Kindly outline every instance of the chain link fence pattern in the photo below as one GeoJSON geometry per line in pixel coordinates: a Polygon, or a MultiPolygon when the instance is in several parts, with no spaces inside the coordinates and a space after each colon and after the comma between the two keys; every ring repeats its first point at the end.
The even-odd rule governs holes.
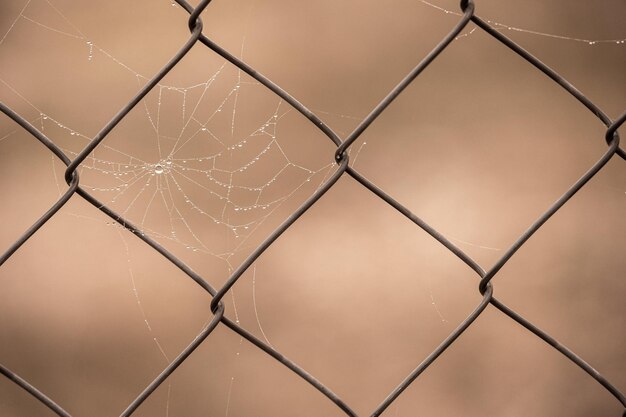
{"type": "MultiPolygon", "coordinates": [[[[483,298],[468,317],[429,355],[370,413],[372,417],[380,416],[467,328],[491,305],[561,353],[599,383],[626,408],[626,396],[615,386],[583,359],[493,296],[494,279],[500,270],[534,233],[615,156],[626,160],[626,152],[619,145],[618,129],[626,120],[626,112],[613,121],[605,113],[561,76],[475,14],[473,0],[463,0],[460,5],[462,13],[459,21],[439,43],[374,109],[346,138],[342,139],[316,115],[279,86],[205,36],[200,16],[211,0],[203,0],[194,8],[184,0],[175,1],[190,14],[188,24],[191,36],[165,66],[108,122],[75,159],[71,160],[64,152],[40,131],[6,105],[0,102],[0,110],[33,136],[67,166],[64,177],[69,187],[54,205],[0,256],[0,266],[5,262],[76,194],[97,208],[155,250],[177,267],[212,297],[211,305],[212,319],[203,330],[143,391],[120,415],[129,416],[209,337],[217,326],[223,325],[239,335],[296,374],[338,407],[345,415],[356,417],[357,413],[341,398],[320,381],[272,347],[249,332],[227,316],[222,300],[249,267],[344,175],[351,177],[435,239],[456,256],[479,276],[478,290],[483,298]],[[337,147],[334,157],[337,167],[332,176],[258,246],[232,274],[221,288],[215,288],[153,239],[81,188],[77,168],[105,139],[116,126],[179,62],[198,41],[219,55],[266,87],[304,116],[333,142],[337,147]],[[493,266],[484,268],[451,242],[387,193],[368,180],[349,164],[348,149],[403,90],[457,37],[470,21],[498,42],[505,45],[559,85],[595,115],[606,127],[605,140],[608,146],[606,152],[510,246],[493,266]]],[[[1,364],[0,373],[31,394],[59,416],[70,417],[70,413],[39,389],[1,364]]]]}

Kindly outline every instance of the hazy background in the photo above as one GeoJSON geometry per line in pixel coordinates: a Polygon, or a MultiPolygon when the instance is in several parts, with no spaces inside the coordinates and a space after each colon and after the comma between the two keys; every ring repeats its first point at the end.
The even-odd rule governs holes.
{"type": "MultiPolygon", "coordinates": [[[[514,240],[606,151],[603,125],[587,110],[533,67],[478,30],[455,41],[353,145],[350,158],[358,170],[448,237],[487,269],[514,240]]],[[[125,215],[218,288],[272,228],[286,218],[333,170],[334,145],[289,106],[199,44],[107,138],[81,169],[81,184],[101,200],[125,215]]],[[[479,304],[478,277],[430,237],[346,175],[257,261],[227,296],[227,315],[272,345],[332,389],[364,417],[479,304]]],[[[0,269],[0,362],[24,377],[75,416],[118,416],[145,386],[190,342],[210,318],[208,294],[157,253],[76,196],[0,269]]],[[[188,38],[187,14],[166,0],[140,1],[3,0],[0,9],[0,99],[39,128],[73,157],[188,38]]],[[[202,15],[206,34],[290,92],[345,137],[372,108],[454,26],[458,17],[418,1],[213,1],[202,15]]],[[[626,388],[626,267],[625,256],[626,163],[617,156],[510,260],[493,281],[496,297],[575,351],[624,392],[626,388]]],[[[620,416],[623,408],[610,394],[574,364],[490,306],[471,328],[388,408],[386,416],[620,416]]],[[[332,403],[277,362],[221,325],[134,415],[240,417],[343,415],[332,403]]],[[[476,14],[503,25],[564,36],[558,39],[504,28],[504,32],[564,76],[614,119],[626,108],[626,43],[575,41],[624,38],[625,1],[477,1],[476,14]]],[[[55,202],[65,188],[62,165],[37,141],[4,116],[0,120],[1,248],[6,248],[55,202]]],[[[51,412],[10,381],[0,377],[0,416],[50,416],[51,412]]],[[[432,0],[446,10],[458,11],[457,2],[432,0]]]]}

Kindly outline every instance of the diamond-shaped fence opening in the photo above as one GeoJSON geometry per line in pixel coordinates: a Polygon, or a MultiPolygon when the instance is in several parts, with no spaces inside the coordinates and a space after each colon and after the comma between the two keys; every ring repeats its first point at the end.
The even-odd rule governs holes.
{"type": "MultiPolygon", "coordinates": [[[[45,34],[52,46],[68,39],[88,54],[85,62],[68,62],[62,75],[42,83],[51,101],[64,100],[63,87],[79,90],[69,122],[27,99],[26,87],[46,76],[46,50],[20,64],[24,71],[0,71],[4,97],[0,108],[14,126],[0,141],[36,141],[48,151],[20,167],[12,147],[5,156],[11,175],[5,198],[21,195],[4,217],[6,223],[37,192],[18,172],[30,169],[54,182],[60,197],[35,223],[16,237],[0,257],[3,279],[13,298],[3,325],[12,330],[0,357],[0,371],[5,378],[0,406],[40,402],[37,415],[199,415],[194,403],[226,415],[349,415],[414,415],[431,412],[429,402],[445,404],[448,395],[468,404],[485,403],[482,414],[515,415],[577,410],[581,415],[599,415],[576,402],[537,408],[542,399],[524,397],[525,384],[549,384],[552,372],[576,379],[585,395],[597,394],[611,411],[625,408],[623,363],[597,370],[589,347],[601,332],[614,330],[617,361],[623,358],[623,310],[608,289],[593,286],[599,276],[613,275],[616,295],[623,287],[619,219],[614,229],[596,219],[622,218],[624,189],[610,184],[608,197],[589,185],[598,178],[623,177],[625,153],[618,134],[626,113],[612,118],[560,74],[506,35],[524,33],[546,39],[607,48],[623,56],[623,39],[589,40],[522,29],[479,17],[475,1],[462,1],[457,11],[424,0],[415,3],[451,23],[446,29],[423,26],[440,38],[426,49],[426,40],[394,59],[397,48],[386,48],[386,39],[405,45],[412,19],[386,5],[370,13],[350,11],[360,23],[346,31],[331,17],[326,23],[337,44],[323,47],[326,60],[307,54],[306,45],[292,47],[298,79],[322,77],[308,70],[336,70],[331,58],[352,41],[364,43],[372,53],[355,52],[347,72],[366,74],[349,79],[337,98],[350,91],[365,104],[371,96],[384,96],[364,117],[309,108],[281,86],[290,83],[290,59],[277,56],[276,77],[267,77],[246,60],[245,42],[235,53],[218,41],[224,21],[213,19],[210,0],[193,5],[175,0],[178,23],[188,14],[188,32],[172,31],[170,43],[151,42],[156,33],[137,34],[133,44],[168,62],[151,77],[141,75],[158,64],[147,59],[136,69],[86,35],[74,19],[98,19],[80,8],[70,16],[57,2],[30,0],[13,12],[0,46],[5,64],[15,51],[41,48],[45,34]],[[562,316],[575,323],[591,308],[611,317],[606,326],[582,338],[580,355],[553,336],[562,316]],[[394,88],[358,60],[377,52],[393,71],[411,61],[413,67],[394,88]],[[505,400],[494,401],[477,392],[475,379],[498,380],[510,367],[517,376],[490,384],[493,396],[515,397],[513,412],[505,400]],[[106,309],[106,321],[83,322],[75,314],[106,309]],[[131,91],[135,94],[105,124],[103,115],[131,91]],[[594,232],[610,236],[595,248],[579,243],[594,232]],[[25,280],[40,264],[51,273],[45,281],[25,280]],[[580,127],[585,143],[569,125],[584,117],[598,125],[580,127]],[[93,79],[74,80],[73,75],[94,64],[93,79]],[[557,295],[574,300],[566,312],[557,312],[557,295]],[[103,347],[101,364],[90,363],[90,351],[103,347]],[[525,355],[536,350],[549,357],[543,364],[525,355]],[[499,144],[479,136],[498,128],[499,144]],[[378,21],[389,32],[385,40],[370,23],[378,21]],[[269,327],[263,314],[284,318],[269,327]],[[490,73],[491,84],[483,86],[479,72],[490,73]],[[272,403],[263,410],[254,403],[262,397],[272,403]],[[430,139],[447,128],[448,141],[430,139]],[[59,383],[69,371],[76,377],[65,386],[59,383]],[[533,131],[548,132],[538,140],[527,138],[533,131]],[[477,244],[495,235],[501,244],[477,244]],[[180,389],[176,377],[195,381],[180,389]],[[541,101],[542,94],[556,97],[553,105],[541,101]],[[569,138],[550,140],[565,128],[569,138]],[[21,353],[31,361],[15,368],[21,353]],[[94,275],[72,281],[91,267],[94,275]],[[86,327],[79,337],[70,331],[76,326],[86,327]],[[408,406],[402,401],[409,395],[417,399],[408,406]],[[37,306],[22,315],[28,301],[37,306]],[[242,391],[254,393],[236,403],[242,391]],[[567,209],[579,199],[575,215],[567,209]],[[58,361],[47,364],[46,351],[58,361]],[[21,334],[28,325],[35,336],[21,334]],[[175,410],[172,398],[183,398],[175,410]],[[143,371],[131,376],[135,364],[143,371]],[[529,210],[514,212],[523,203],[529,210]]],[[[297,25],[317,24],[310,5],[285,4],[293,22],[263,14],[264,22],[300,42],[297,25]]],[[[160,6],[143,13],[159,25],[172,24],[160,6]]],[[[327,84],[306,95],[341,87],[327,84]]],[[[567,396],[578,396],[570,385],[567,396]]]]}

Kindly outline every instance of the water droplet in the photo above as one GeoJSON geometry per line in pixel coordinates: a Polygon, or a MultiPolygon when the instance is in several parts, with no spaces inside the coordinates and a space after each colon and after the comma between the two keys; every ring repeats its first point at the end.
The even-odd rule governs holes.
{"type": "Polygon", "coordinates": [[[154,169],[154,172],[157,174],[162,174],[164,171],[163,167],[159,164],[157,164],[154,169]]]}

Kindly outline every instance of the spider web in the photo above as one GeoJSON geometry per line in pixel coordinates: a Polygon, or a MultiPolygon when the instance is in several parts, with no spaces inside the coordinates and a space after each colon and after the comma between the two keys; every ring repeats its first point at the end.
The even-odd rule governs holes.
{"type": "MultiPolygon", "coordinates": [[[[121,129],[126,133],[132,128],[132,140],[115,132],[81,164],[78,170],[81,177],[81,186],[136,225],[147,235],[179,244],[190,250],[205,253],[226,261],[243,246],[248,238],[271,214],[298,189],[313,179],[322,179],[333,164],[311,168],[295,161],[282,145],[279,127],[282,119],[290,113],[280,101],[268,94],[259,99],[260,87],[257,83],[243,80],[240,72],[222,62],[218,69],[201,82],[186,86],[159,84],[135,109],[121,129]],[[254,117],[242,116],[239,110],[242,100],[256,100],[256,105],[254,117]],[[203,224],[204,232],[195,231],[195,222],[203,224]]],[[[148,79],[97,45],[71,23],[53,3],[28,1],[1,41],[0,46],[19,25],[35,25],[55,36],[71,38],[84,43],[88,50],[87,60],[109,60],[135,77],[140,85],[148,79]],[[60,16],[73,31],[56,28],[30,17],[29,12],[36,7],[47,7],[60,16]]],[[[50,114],[29,101],[3,79],[3,84],[41,113],[33,122],[73,159],[92,137],[78,128],[74,128],[60,116],[50,114]]],[[[61,179],[57,178],[59,192],[64,189],[61,179]]]]}

